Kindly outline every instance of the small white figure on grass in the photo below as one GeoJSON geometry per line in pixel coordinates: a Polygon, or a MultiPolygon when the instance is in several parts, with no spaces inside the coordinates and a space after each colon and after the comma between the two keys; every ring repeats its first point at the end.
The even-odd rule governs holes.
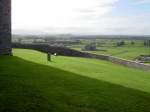
{"type": "Polygon", "coordinates": [[[57,53],[54,53],[54,56],[57,56],[57,53]]]}

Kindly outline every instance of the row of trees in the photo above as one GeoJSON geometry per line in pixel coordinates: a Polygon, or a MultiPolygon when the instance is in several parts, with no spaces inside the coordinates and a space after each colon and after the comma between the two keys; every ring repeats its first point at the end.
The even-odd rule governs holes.
{"type": "MultiPolygon", "coordinates": [[[[124,46],[126,44],[125,41],[119,41],[121,42],[117,42],[117,46],[124,46]]],[[[131,43],[131,45],[134,45],[135,44],[132,40],[131,43]]]]}
{"type": "MultiPolygon", "coordinates": [[[[92,51],[96,50],[96,43],[91,43],[86,45],[85,44],[84,50],[94,50],[92,51]]],[[[117,42],[116,45],[118,47],[120,47],[126,45],[125,41],[119,41],[121,42],[117,42]]],[[[145,40],[144,42],[144,46],[150,47],[150,40],[145,40]]],[[[130,44],[133,45],[136,43],[133,41],[131,41],[130,44]]]]}
{"type": "MultiPolygon", "coordinates": [[[[144,46],[149,47],[150,47],[150,40],[145,40],[144,42],[144,46]]],[[[121,46],[125,45],[125,42],[123,41],[119,42],[117,42],[117,46],[121,46]]],[[[135,44],[132,40],[131,43],[131,45],[134,45],[135,44]]]]}

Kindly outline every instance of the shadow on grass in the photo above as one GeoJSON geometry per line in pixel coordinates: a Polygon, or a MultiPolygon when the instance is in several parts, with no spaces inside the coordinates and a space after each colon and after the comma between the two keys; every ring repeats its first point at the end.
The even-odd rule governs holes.
{"type": "Polygon", "coordinates": [[[0,112],[150,112],[150,94],[145,92],[128,88],[118,85],[98,80],[83,76],[73,73],[48,66],[42,65],[27,61],[17,57],[10,57],[4,56],[6,57],[0,57],[0,112]]]}

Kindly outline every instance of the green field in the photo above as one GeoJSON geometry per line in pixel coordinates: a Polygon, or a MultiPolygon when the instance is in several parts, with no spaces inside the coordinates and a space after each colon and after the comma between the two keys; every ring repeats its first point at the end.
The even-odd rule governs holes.
{"type": "Polygon", "coordinates": [[[101,54],[110,55],[117,57],[131,60],[135,60],[138,56],[143,55],[149,55],[150,53],[150,47],[145,47],[143,43],[144,43],[144,40],[123,40],[119,39],[121,40],[111,39],[98,39],[94,41],[93,40],[89,40],[83,39],[82,41],[81,39],[81,44],[69,46],[69,47],[77,50],[82,51],[82,47],[83,49],[85,45],[93,42],[96,42],[97,50],[98,51],[83,51],[86,52],[97,54],[101,54]],[[125,45],[120,47],[117,47],[116,44],[117,42],[121,42],[119,41],[124,41],[125,43],[125,45]],[[131,45],[131,42],[134,42],[134,45],[131,45]]]}
{"type": "Polygon", "coordinates": [[[108,62],[94,59],[90,59],[71,57],[64,57],[62,56],[52,57],[52,62],[47,62],[46,54],[39,52],[31,50],[19,49],[14,49],[13,51],[14,57],[4,56],[0,56],[0,112],[150,112],[150,72],[125,67],[108,62]]]}
{"type": "Polygon", "coordinates": [[[102,48],[108,51],[93,51],[89,53],[100,54],[111,55],[117,57],[131,60],[135,60],[138,56],[142,55],[146,55],[150,54],[150,48],[140,47],[137,46],[133,47],[127,46],[123,46],[125,47],[104,47],[102,48]]]}

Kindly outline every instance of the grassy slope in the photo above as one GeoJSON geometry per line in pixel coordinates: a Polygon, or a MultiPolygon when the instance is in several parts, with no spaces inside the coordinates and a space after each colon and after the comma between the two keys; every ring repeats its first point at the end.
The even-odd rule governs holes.
{"type": "Polygon", "coordinates": [[[51,111],[56,112],[112,112],[150,112],[150,77],[150,73],[134,69],[131,69],[110,63],[108,62],[89,59],[76,58],[70,57],[53,57],[53,63],[47,63],[45,54],[30,50],[26,50],[14,49],[14,57],[0,57],[0,102],[0,111],[9,112],[47,112],[51,111]]]}

